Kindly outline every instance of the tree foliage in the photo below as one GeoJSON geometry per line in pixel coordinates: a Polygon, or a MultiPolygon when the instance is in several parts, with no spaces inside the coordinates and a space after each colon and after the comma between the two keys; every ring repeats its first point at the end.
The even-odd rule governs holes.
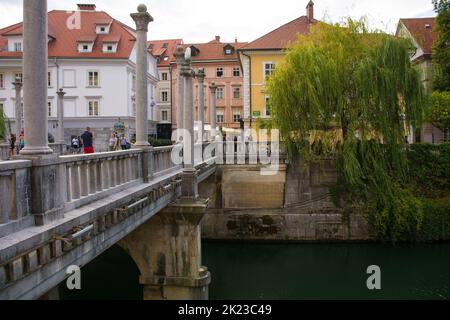
{"type": "Polygon", "coordinates": [[[423,213],[422,207],[408,190],[403,189],[407,168],[405,145],[406,128],[418,128],[421,124],[426,104],[426,98],[419,71],[412,66],[410,60],[411,44],[408,40],[400,39],[381,33],[370,33],[364,21],[350,21],[344,26],[320,24],[313,27],[309,36],[301,36],[292,47],[269,81],[268,91],[270,95],[274,125],[279,128],[291,156],[299,152],[307,159],[315,159],[312,146],[319,146],[336,154],[342,177],[342,184],[350,200],[367,209],[369,219],[379,232],[380,238],[394,240],[409,236],[420,229],[423,213]]]}
{"type": "Polygon", "coordinates": [[[432,0],[438,15],[436,19],[436,31],[438,35],[437,39],[433,47],[433,61],[435,72],[433,84],[434,89],[438,91],[450,91],[450,0],[432,0]]]}
{"type": "Polygon", "coordinates": [[[450,126],[450,92],[440,92],[436,91],[430,95],[430,101],[429,118],[432,124],[437,128],[443,131],[447,130],[450,126]]]}

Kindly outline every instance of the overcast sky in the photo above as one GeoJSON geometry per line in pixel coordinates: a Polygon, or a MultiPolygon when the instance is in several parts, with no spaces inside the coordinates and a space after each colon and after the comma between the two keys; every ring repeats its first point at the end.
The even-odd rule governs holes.
{"type": "MultiPolygon", "coordinates": [[[[150,26],[149,33],[149,39],[154,40],[164,39],[183,38],[186,43],[205,42],[212,40],[215,35],[220,35],[223,41],[232,42],[237,36],[240,41],[251,41],[280,26],[300,16],[305,15],[305,7],[309,0],[227,0],[223,1],[211,0],[114,0],[48,0],[48,9],[75,10],[77,3],[95,3],[98,10],[105,11],[115,18],[130,26],[135,26],[129,15],[135,11],[138,3],[145,3],[154,19],[150,26]]],[[[328,22],[340,22],[345,17],[359,18],[367,15],[372,27],[379,28],[389,32],[394,32],[399,18],[434,16],[431,0],[315,0],[315,17],[328,22]]],[[[22,21],[22,0],[0,0],[0,28],[22,21]]]]}

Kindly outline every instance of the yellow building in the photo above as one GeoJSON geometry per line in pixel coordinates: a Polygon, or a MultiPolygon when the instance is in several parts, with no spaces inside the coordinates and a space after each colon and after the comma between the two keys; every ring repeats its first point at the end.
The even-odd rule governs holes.
{"type": "Polygon", "coordinates": [[[245,127],[257,129],[257,124],[259,119],[270,119],[270,111],[268,107],[269,96],[266,91],[266,78],[271,75],[279,62],[283,59],[287,45],[296,41],[299,34],[308,34],[311,26],[318,21],[314,19],[314,4],[311,0],[307,5],[306,15],[298,18],[278,28],[250,43],[238,50],[244,78],[244,115],[245,127]]]}

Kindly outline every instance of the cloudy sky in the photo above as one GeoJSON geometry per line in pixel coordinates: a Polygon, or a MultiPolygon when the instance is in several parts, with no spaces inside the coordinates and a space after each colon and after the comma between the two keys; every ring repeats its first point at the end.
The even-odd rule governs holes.
{"type": "MultiPolygon", "coordinates": [[[[251,41],[278,27],[283,24],[305,14],[305,7],[309,0],[228,0],[222,1],[212,0],[63,0],[48,0],[49,10],[55,9],[64,10],[76,10],[76,3],[95,3],[98,10],[106,11],[112,16],[130,26],[134,25],[128,13],[135,11],[138,3],[145,3],[155,20],[150,26],[149,39],[154,40],[162,39],[183,38],[186,43],[203,42],[212,40],[215,35],[220,35],[224,41],[232,42],[237,36],[240,41],[251,41]]],[[[373,27],[380,28],[389,32],[394,32],[399,18],[434,16],[431,0],[315,0],[315,17],[325,21],[338,22],[349,16],[355,18],[366,16],[373,27]]],[[[22,0],[0,0],[0,28],[13,24],[22,20],[22,0]]]]}

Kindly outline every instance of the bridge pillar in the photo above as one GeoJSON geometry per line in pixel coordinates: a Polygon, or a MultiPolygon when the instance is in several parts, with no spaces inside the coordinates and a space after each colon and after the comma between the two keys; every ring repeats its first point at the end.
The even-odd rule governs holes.
{"type": "Polygon", "coordinates": [[[64,155],[66,150],[65,136],[64,129],[64,97],[66,93],[63,89],[59,89],[57,92],[57,107],[58,129],[58,142],[61,146],[61,155],[64,155]]]}
{"type": "Polygon", "coordinates": [[[217,121],[216,102],[216,95],[217,87],[216,85],[213,81],[209,87],[211,92],[211,104],[210,108],[211,116],[211,141],[215,141],[217,126],[217,121]]]}
{"type": "Polygon", "coordinates": [[[176,57],[177,67],[177,124],[177,129],[183,129],[184,105],[183,107],[184,95],[184,78],[182,74],[182,65],[185,61],[184,56],[185,58],[185,52],[183,46],[177,46],[174,56],[176,57]]]}
{"type": "Polygon", "coordinates": [[[205,70],[206,69],[203,68],[199,69],[197,74],[198,84],[199,85],[198,90],[199,101],[198,106],[198,137],[197,142],[202,143],[205,141],[204,125],[205,121],[205,100],[204,91],[205,70]]]}
{"type": "Polygon", "coordinates": [[[147,7],[142,4],[138,6],[138,12],[130,15],[136,24],[136,102],[136,141],[135,145],[138,147],[149,147],[150,145],[148,141],[148,81],[147,77],[148,69],[148,59],[147,40],[148,26],[153,20],[152,16],[147,11],[147,7]]]}
{"type": "Polygon", "coordinates": [[[141,271],[140,282],[144,287],[144,300],[207,300],[209,295],[208,288],[212,278],[206,267],[202,267],[201,260],[201,234],[200,223],[205,214],[209,200],[198,200],[194,202],[190,200],[181,200],[162,211],[119,243],[130,255],[141,271]]]}

